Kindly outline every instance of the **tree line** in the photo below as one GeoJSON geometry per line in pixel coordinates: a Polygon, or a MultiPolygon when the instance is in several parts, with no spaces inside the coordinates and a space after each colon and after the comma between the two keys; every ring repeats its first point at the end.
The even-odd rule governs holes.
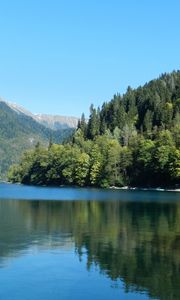
{"type": "Polygon", "coordinates": [[[123,95],[116,94],[111,101],[103,104],[101,108],[90,107],[90,115],[87,122],[84,113],[79,121],[77,130],[69,140],[69,141],[61,145],[53,144],[50,143],[47,149],[38,144],[35,149],[25,153],[21,160],[20,164],[12,166],[8,175],[9,180],[15,182],[20,182],[28,184],[63,185],[94,186],[101,187],[130,185],[135,186],[172,186],[177,185],[180,181],[180,71],[174,72],[170,74],[163,74],[160,78],[153,80],[141,87],[134,89],[128,87],[127,92],[123,95]]]}

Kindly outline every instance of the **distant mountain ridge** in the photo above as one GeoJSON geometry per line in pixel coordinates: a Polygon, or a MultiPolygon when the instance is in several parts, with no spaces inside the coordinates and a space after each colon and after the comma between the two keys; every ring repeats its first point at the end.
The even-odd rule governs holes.
{"type": "Polygon", "coordinates": [[[76,128],[78,124],[78,118],[69,116],[52,115],[44,114],[36,114],[33,116],[35,120],[47,127],[55,130],[69,128],[76,128]]]}
{"type": "Polygon", "coordinates": [[[42,113],[34,114],[23,107],[15,103],[9,102],[1,98],[0,97],[0,102],[4,102],[5,103],[12,109],[16,112],[18,113],[22,113],[32,118],[41,124],[45,126],[54,130],[72,128],[76,128],[79,120],[77,117],[69,116],[54,115],[46,114],[40,114],[42,113]]]}
{"type": "Polygon", "coordinates": [[[0,99],[0,178],[4,178],[7,171],[12,163],[18,162],[22,154],[25,150],[33,148],[37,143],[47,146],[50,140],[56,143],[60,143],[70,136],[74,130],[73,126],[66,120],[61,124],[57,122],[56,127],[53,122],[53,116],[51,119],[51,124],[47,122],[45,126],[44,117],[39,120],[37,116],[33,115],[33,114],[17,104],[8,102],[1,98],[0,99]]]}

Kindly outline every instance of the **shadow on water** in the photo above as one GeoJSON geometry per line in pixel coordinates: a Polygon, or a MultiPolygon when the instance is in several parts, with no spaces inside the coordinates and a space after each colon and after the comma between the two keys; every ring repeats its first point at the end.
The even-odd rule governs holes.
{"type": "Polygon", "coordinates": [[[85,255],[87,258],[87,270],[91,269],[94,265],[98,266],[101,273],[115,282],[119,279],[123,281],[125,291],[146,291],[152,298],[165,299],[180,299],[180,202],[161,202],[113,201],[46,201],[0,200],[0,255],[1,267],[11,257],[15,257],[32,247],[48,249],[71,248],[75,250],[80,259],[85,255]]]}

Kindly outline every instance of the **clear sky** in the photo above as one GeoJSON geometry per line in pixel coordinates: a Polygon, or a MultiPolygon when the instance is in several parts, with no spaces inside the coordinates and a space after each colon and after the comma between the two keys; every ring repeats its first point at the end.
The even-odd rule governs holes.
{"type": "Polygon", "coordinates": [[[0,0],[0,95],[9,101],[18,103],[35,113],[45,113],[80,116],[83,111],[88,116],[90,103],[96,106],[100,105],[105,101],[109,101],[116,92],[124,93],[128,85],[135,87],[141,85],[165,72],[180,69],[180,0],[174,0],[0,0]]]}

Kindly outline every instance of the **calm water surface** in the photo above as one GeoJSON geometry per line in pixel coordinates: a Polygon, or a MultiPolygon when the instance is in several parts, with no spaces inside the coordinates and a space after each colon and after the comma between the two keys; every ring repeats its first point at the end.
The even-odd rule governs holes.
{"type": "Polygon", "coordinates": [[[0,184],[0,299],[5,300],[49,300],[64,299],[111,300],[130,299],[134,300],[157,299],[180,299],[180,193],[167,192],[116,191],[92,189],[54,188],[39,188],[4,184],[0,184]]]}

